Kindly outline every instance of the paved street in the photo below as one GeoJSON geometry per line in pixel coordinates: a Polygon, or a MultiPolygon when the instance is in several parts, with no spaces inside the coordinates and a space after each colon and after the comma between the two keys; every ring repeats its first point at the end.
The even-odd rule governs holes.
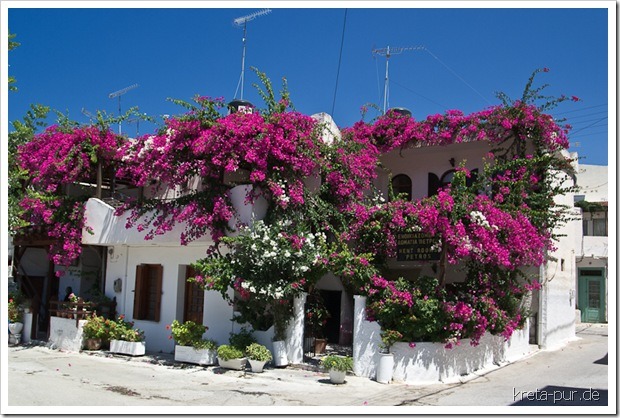
{"type": "MultiPolygon", "coordinates": [[[[510,405],[509,411],[519,413],[521,405],[536,406],[548,411],[550,406],[566,405],[587,408],[590,413],[597,411],[591,406],[604,404],[608,399],[607,325],[580,326],[578,334],[580,339],[559,350],[538,353],[528,358],[477,376],[470,376],[465,383],[416,386],[395,383],[384,386],[366,378],[348,376],[344,385],[331,385],[327,374],[289,367],[282,369],[268,369],[261,374],[187,365],[171,362],[167,356],[151,356],[136,358],[98,354],[60,352],[41,346],[8,347],[8,396],[3,392],[3,413],[22,412],[36,413],[63,412],[85,412],[80,406],[102,406],[86,413],[138,413],[182,413],[181,407],[195,407],[187,412],[216,413],[236,412],[251,413],[276,412],[310,413],[385,413],[389,412],[410,413],[452,411],[458,412],[481,411],[480,406],[504,407],[510,405]]],[[[615,395],[609,395],[610,404],[615,405],[615,395]]]]}

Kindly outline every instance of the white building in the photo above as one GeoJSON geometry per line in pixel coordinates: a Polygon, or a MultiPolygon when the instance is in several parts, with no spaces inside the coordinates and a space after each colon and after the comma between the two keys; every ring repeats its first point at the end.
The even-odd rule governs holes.
{"type": "Polygon", "coordinates": [[[608,292],[608,227],[609,223],[608,200],[608,166],[579,164],[577,174],[577,184],[579,188],[575,195],[575,206],[580,208],[580,212],[582,227],[577,232],[575,244],[576,262],[576,276],[578,319],[583,322],[607,322],[608,292]]]}
{"type": "MultiPolygon", "coordinates": [[[[126,216],[114,216],[115,209],[102,199],[92,198],[87,203],[85,216],[94,234],[83,233],[83,244],[91,248],[97,248],[101,258],[101,287],[107,296],[116,299],[118,312],[145,332],[147,351],[173,353],[174,343],[166,326],[176,320],[183,321],[192,320],[208,326],[207,337],[214,339],[220,344],[227,343],[229,334],[238,330],[239,325],[231,321],[235,314],[233,306],[229,305],[217,291],[204,291],[185,280],[193,275],[190,264],[203,257],[212,242],[207,237],[184,246],[180,245],[180,235],[185,226],[177,225],[172,231],[148,241],[144,239],[146,232],[139,232],[137,228],[126,229],[126,216]]],[[[510,351],[510,358],[525,355],[531,343],[545,349],[561,346],[575,337],[575,313],[577,294],[574,266],[576,265],[574,243],[579,241],[577,222],[569,222],[560,233],[565,235],[557,245],[557,251],[552,255],[554,260],[532,271],[543,286],[532,304],[533,315],[527,329],[521,333],[519,347],[510,351]]],[[[393,185],[400,192],[408,192],[412,199],[420,199],[433,193],[436,188],[450,181],[455,166],[465,160],[467,169],[473,172],[483,169],[483,158],[493,147],[486,142],[473,141],[445,146],[431,146],[393,151],[384,155],[380,161],[391,171],[393,185]],[[393,181],[406,180],[398,184],[393,181]]],[[[331,273],[319,281],[318,286],[329,299],[329,308],[337,310],[331,319],[334,331],[330,341],[342,344],[353,344],[354,355],[368,363],[362,367],[356,366],[356,373],[373,377],[375,372],[371,360],[378,355],[379,333],[374,331],[367,335],[358,331],[360,320],[354,312],[362,311],[353,295],[348,294],[338,278],[331,273]]],[[[391,260],[390,265],[395,275],[414,278],[422,274],[433,274],[431,263],[391,260]]],[[[288,352],[290,362],[301,362],[303,326],[297,319],[289,330],[288,352]]],[[[384,172],[375,181],[376,188],[387,195],[389,178],[384,172]]],[[[461,281],[465,277],[455,266],[447,271],[447,281],[461,281]]],[[[558,203],[573,204],[573,195],[559,196],[558,203]]],[[[258,338],[260,343],[270,346],[270,339],[268,334],[258,338]]],[[[403,369],[398,376],[407,376],[408,372],[403,369]]],[[[303,319],[303,300],[300,313],[303,319]]]]}

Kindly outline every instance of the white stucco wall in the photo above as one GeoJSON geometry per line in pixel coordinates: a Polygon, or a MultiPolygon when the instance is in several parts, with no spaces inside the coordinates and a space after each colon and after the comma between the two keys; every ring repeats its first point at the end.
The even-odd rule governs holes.
{"type": "MultiPolygon", "coordinates": [[[[432,172],[440,178],[447,171],[451,170],[460,165],[461,161],[466,161],[465,166],[468,170],[478,169],[483,171],[483,158],[492,148],[487,142],[471,142],[444,146],[423,147],[392,151],[380,157],[381,162],[391,170],[392,175],[405,174],[412,179],[412,199],[417,200],[428,196],[428,173],[432,172]],[[450,164],[450,158],[455,158],[455,167],[450,164]]],[[[381,170],[375,182],[375,186],[387,197],[388,183],[388,174],[381,170]]]]}
{"type": "MultiPolygon", "coordinates": [[[[151,240],[145,241],[144,237],[147,235],[147,231],[140,232],[135,228],[128,229],[125,227],[129,214],[126,213],[120,216],[115,216],[113,207],[96,198],[92,198],[87,201],[85,210],[86,226],[92,228],[92,233],[84,231],[82,240],[83,244],[102,245],[143,245],[146,243],[152,244],[173,245],[179,245],[181,233],[183,232],[185,225],[184,223],[177,225],[169,232],[164,235],[156,236],[151,240]]],[[[196,241],[197,242],[208,244],[209,238],[208,236],[196,241]]]]}
{"type": "MultiPolygon", "coordinates": [[[[106,296],[116,296],[117,302],[117,311],[125,315],[127,320],[133,320],[133,313],[136,272],[136,266],[140,264],[161,264],[163,268],[162,294],[160,318],[159,322],[140,320],[135,320],[135,327],[144,330],[147,343],[147,350],[153,352],[164,352],[171,353],[174,349],[174,341],[167,338],[171,333],[165,328],[175,319],[182,321],[183,309],[185,274],[184,267],[205,256],[207,247],[202,245],[176,246],[163,246],[159,245],[143,246],[113,246],[112,255],[108,256],[106,284],[106,296]],[[117,278],[122,280],[122,292],[114,292],[114,282],[117,278]]],[[[231,323],[221,319],[232,318],[232,308],[222,299],[220,293],[210,291],[205,293],[205,301],[204,324],[210,327],[205,337],[214,339],[221,343],[226,342],[232,329],[231,323]],[[216,323],[213,318],[221,318],[216,323]]]]}
{"type": "Polygon", "coordinates": [[[608,166],[582,164],[578,164],[576,172],[578,189],[580,190],[575,194],[580,195],[585,195],[585,200],[591,202],[599,202],[608,201],[608,166]]]}
{"type": "Polygon", "coordinates": [[[81,350],[82,346],[83,327],[87,321],[83,320],[76,321],[75,319],[63,318],[52,316],[50,319],[50,331],[49,342],[53,344],[54,348],[61,350],[72,351],[76,352],[81,350]]]}
{"type": "MultiPolygon", "coordinates": [[[[492,368],[499,364],[515,361],[530,353],[529,336],[529,323],[521,330],[515,331],[509,340],[505,341],[503,337],[486,334],[481,338],[479,345],[471,346],[469,339],[462,340],[459,345],[451,349],[446,349],[444,343],[416,342],[413,348],[406,342],[396,343],[391,349],[394,359],[393,380],[410,384],[425,384],[458,382],[465,376],[476,371],[492,368]]],[[[354,295],[355,307],[353,356],[354,360],[354,373],[359,376],[363,376],[374,379],[376,375],[380,349],[380,327],[378,323],[367,321],[365,315],[366,297],[354,295]]]]}
{"type": "MultiPolygon", "coordinates": [[[[557,250],[549,254],[551,260],[542,267],[539,279],[543,286],[540,292],[539,303],[538,329],[539,345],[544,349],[553,349],[564,345],[575,338],[575,314],[577,293],[576,280],[576,250],[574,245],[576,236],[581,230],[581,224],[579,220],[568,222],[554,232],[560,236],[556,244],[557,250]]],[[[572,206],[574,200],[573,193],[554,198],[557,204],[572,206]]],[[[568,180],[566,185],[573,185],[572,181],[568,180]]]]}

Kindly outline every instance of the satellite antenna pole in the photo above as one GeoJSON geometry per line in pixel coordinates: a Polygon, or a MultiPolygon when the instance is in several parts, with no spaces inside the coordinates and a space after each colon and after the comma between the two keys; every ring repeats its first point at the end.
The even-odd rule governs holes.
{"type": "MultiPolygon", "coordinates": [[[[128,92],[129,91],[138,87],[138,84],[134,84],[132,85],[127,87],[109,94],[109,98],[112,99],[116,97],[118,97],[118,107],[119,117],[120,119],[121,113],[121,96],[128,92]]],[[[122,122],[119,118],[119,136],[122,132],[122,122]]]]}
{"type": "MultiPolygon", "coordinates": [[[[246,47],[246,37],[247,29],[246,31],[247,22],[252,20],[256,18],[267,14],[271,12],[271,9],[264,9],[248,15],[234,19],[233,22],[236,26],[243,26],[243,38],[242,40],[243,44],[242,55],[241,74],[239,83],[241,87],[241,92],[240,99],[243,100],[244,84],[245,61],[246,47]]],[[[236,97],[236,91],[235,94],[236,97]]]]}
{"type": "Polygon", "coordinates": [[[80,112],[89,118],[91,123],[92,123],[93,120],[97,120],[97,116],[96,116],[89,111],[83,107],[80,112]]]}
{"type": "Polygon", "coordinates": [[[389,87],[389,59],[391,55],[399,54],[405,51],[414,50],[420,50],[425,48],[423,46],[409,47],[397,47],[391,48],[389,45],[385,48],[373,49],[372,52],[375,55],[381,55],[386,57],[386,67],[384,85],[384,94],[383,109],[384,115],[386,111],[388,103],[389,87]]]}

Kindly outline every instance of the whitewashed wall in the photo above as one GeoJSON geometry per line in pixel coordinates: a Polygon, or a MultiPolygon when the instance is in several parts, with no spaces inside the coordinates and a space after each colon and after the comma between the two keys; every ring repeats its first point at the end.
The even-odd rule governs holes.
{"type": "MultiPolygon", "coordinates": [[[[577,275],[574,243],[581,230],[581,223],[577,220],[567,223],[562,227],[553,232],[561,236],[559,241],[555,243],[557,250],[549,254],[552,259],[541,268],[540,280],[544,287],[540,290],[539,305],[539,321],[538,325],[539,345],[544,349],[553,349],[563,346],[569,341],[575,339],[575,314],[577,294],[576,279],[577,275]]],[[[573,193],[554,198],[557,204],[572,206],[574,201],[573,193]]],[[[565,185],[573,185],[572,181],[568,180],[565,185]]]]}
{"type": "MultiPolygon", "coordinates": [[[[428,173],[431,172],[440,177],[447,171],[454,169],[449,160],[455,158],[455,167],[459,167],[461,161],[466,161],[465,166],[468,170],[478,169],[483,171],[483,158],[492,148],[487,142],[472,142],[443,146],[423,147],[392,151],[380,157],[381,162],[391,170],[392,175],[405,174],[412,179],[412,199],[417,200],[428,196],[428,173]]],[[[376,187],[384,193],[387,199],[388,181],[388,174],[381,170],[375,183],[376,187]]]]}
{"type": "MultiPolygon", "coordinates": [[[[106,295],[110,297],[115,296],[117,300],[117,311],[125,315],[127,320],[133,320],[134,295],[136,275],[136,266],[140,264],[162,264],[163,270],[160,322],[140,320],[135,320],[135,327],[145,331],[148,351],[155,352],[160,351],[170,353],[174,351],[174,342],[168,338],[170,331],[165,328],[175,319],[182,321],[185,283],[185,266],[186,266],[205,256],[206,246],[197,245],[164,247],[160,245],[146,246],[113,246],[112,255],[108,257],[106,280],[106,295]],[[116,293],[114,289],[114,282],[117,278],[122,280],[122,290],[116,293]]],[[[231,325],[229,319],[232,315],[232,308],[222,299],[220,294],[216,292],[205,292],[205,325],[210,326],[206,336],[221,342],[228,339],[228,334],[231,330],[231,325]],[[214,318],[219,318],[216,323],[214,318]]]]}
{"type": "MultiPolygon", "coordinates": [[[[424,384],[457,382],[467,375],[479,370],[483,370],[508,361],[514,361],[523,357],[530,353],[530,346],[528,342],[529,329],[527,323],[524,328],[515,332],[508,342],[503,337],[486,334],[482,337],[478,346],[471,346],[468,339],[462,340],[459,346],[447,350],[442,343],[417,342],[415,347],[411,348],[408,343],[395,343],[391,350],[394,355],[394,369],[393,380],[410,384],[424,384]]],[[[377,322],[368,322],[365,315],[366,298],[362,296],[355,296],[355,319],[353,353],[355,374],[374,379],[379,358],[380,334],[380,327],[377,322]]]]}
{"type": "Polygon", "coordinates": [[[50,331],[49,342],[52,343],[54,348],[57,349],[76,352],[81,350],[82,345],[83,327],[87,321],[83,320],[79,320],[77,328],[75,319],[63,318],[52,316],[50,319],[50,331]]]}

